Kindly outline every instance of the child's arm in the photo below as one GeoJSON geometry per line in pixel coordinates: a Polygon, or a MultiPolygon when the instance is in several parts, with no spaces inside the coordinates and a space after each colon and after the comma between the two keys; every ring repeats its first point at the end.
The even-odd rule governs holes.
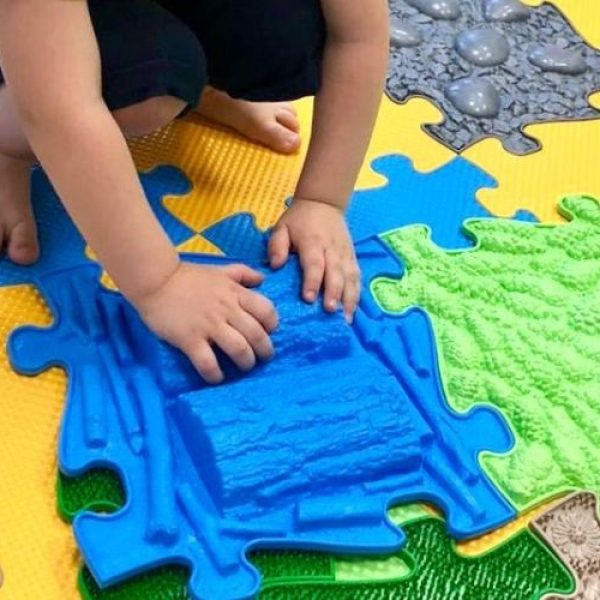
{"type": "Polygon", "coordinates": [[[258,358],[267,358],[273,353],[268,334],[276,325],[276,315],[269,301],[243,286],[257,284],[262,277],[244,266],[220,270],[181,265],[176,252],[148,206],[123,135],[102,99],[99,54],[86,2],[58,0],[0,0],[0,61],[30,144],[60,195],[68,211],[110,275],[156,333],[184,351],[207,380],[217,382],[223,377],[210,344],[217,344],[244,369],[251,368],[258,358]]]}
{"type": "Polygon", "coordinates": [[[273,266],[284,264],[291,246],[299,253],[304,272],[304,297],[312,302],[324,281],[326,307],[334,310],[342,299],[346,314],[350,318],[358,301],[360,280],[352,245],[343,218],[343,212],[349,200],[373,130],[387,71],[389,43],[388,6],[386,0],[321,0],[329,34],[324,57],[322,86],[316,100],[311,144],[292,207],[283,217],[275,231],[271,245],[271,258],[273,266]]]}

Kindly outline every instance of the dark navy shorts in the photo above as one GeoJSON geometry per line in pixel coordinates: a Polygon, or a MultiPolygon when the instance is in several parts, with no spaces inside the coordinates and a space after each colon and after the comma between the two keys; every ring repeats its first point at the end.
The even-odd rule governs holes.
{"type": "Polygon", "coordinates": [[[156,96],[169,95],[185,101],[188,107],[196,106],[207,83],[235,97],[259,101],[291,100],[316,93],[319,87],[325,35],[325,26],[319,0],[89,0],[90,13],[98,41],[102,60],[103,95],[110,110],[127,107],[156,96]]]}

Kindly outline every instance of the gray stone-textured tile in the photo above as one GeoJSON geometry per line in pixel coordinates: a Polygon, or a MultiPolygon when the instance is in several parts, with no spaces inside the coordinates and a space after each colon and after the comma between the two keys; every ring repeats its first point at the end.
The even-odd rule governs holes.
{"type": "Polygon", "coordinates": [[[523,134],[522,128],[530,123],[599,118],[600,112],[588,103],[587,96],[600,89],[600,51],[587,44],[576,32],[562,13],[548,3],[533,9],[516,0],[461,0],[460,4],[447,0],[389,0],[392,19],[391,57],[387,85],[387,92],[394,101],[403,102],[413,96],[424,96],[438,105],[445,115],[444,123],[425,126],[432,135],[456,151],[461,151],[485,137],[499,136],[507,150],[517,154],[524,154],[540,149],[537,141],[523,134]]]}

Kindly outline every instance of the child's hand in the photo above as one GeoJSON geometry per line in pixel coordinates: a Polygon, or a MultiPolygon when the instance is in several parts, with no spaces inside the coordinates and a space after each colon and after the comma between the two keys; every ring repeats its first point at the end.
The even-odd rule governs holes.
{"type": "Polygon", "coordinates": [[[334,312],[342,301],[347,320],[351,323],[360,295],[360,274],[353,246],[342,210],[332,205],[310,200],[295,199],[292,205],[284,214],[275,228],[269,244],[269,255],[272,268],[279,268],[285,264],[292,249],[298,253],[304,275],[303,296],[306,301],[314,302],[322,286],[324,287],[324,305],[327,311],[334,312]]]}
{"type": "Polygon", "coordinates": [[[182,263],[164,285],[150,294],[134,299],[134,304],[149,327],[159,336],[184,352],[205,380],[210,383],[219,383],[224,379],[212,346],[218,346],[230,357],[241,370],[248,371],[254,367],[258,359],[267,360],[273,356],[273,347],[269,335],[278,325],[278,318],[272,303],[263,296],[244,287],[259,285],[263,278],[261,274],[243,265],[234,265],[222,268],[208,267],[182,263]]]}

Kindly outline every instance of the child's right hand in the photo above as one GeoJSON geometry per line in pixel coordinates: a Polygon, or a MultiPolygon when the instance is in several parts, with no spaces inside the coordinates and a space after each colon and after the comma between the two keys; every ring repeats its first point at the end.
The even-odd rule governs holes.
{"type": "Polygon", "coordinates": [[[258,361],[271,359],[274,351],[269,335],[278,326],[278,318],[274,306],[267,298],[247,288],[259,285],[264,278],[261,274],[243,265],[233,265],[221,268],[180,263],[173,275],[158,289],[137,298],[133,302],[146,324],[160,337],[185,353],[205,380],[210,383],[221,383],[223,375],[212,346],[219,346],[242,371],[250,371],[258,361]]]}

